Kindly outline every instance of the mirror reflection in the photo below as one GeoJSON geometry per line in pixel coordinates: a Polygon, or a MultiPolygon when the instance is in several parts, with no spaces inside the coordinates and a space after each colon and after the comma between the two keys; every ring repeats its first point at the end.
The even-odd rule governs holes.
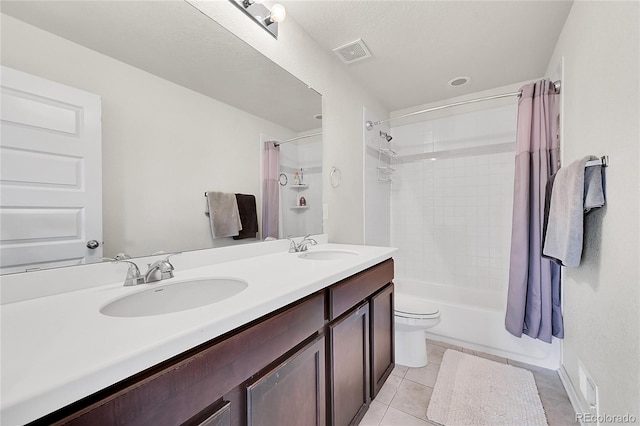
{"type": "MultiPolygon", "coordinates": [[[[1,266],[4,273],[93,262],[123,254],[134,257],[160,252],[176,252],[257,241],[266,237],[262,230],[263,198],[262,154],[265,141],[283,141],[321,132],[321,96],[184,1],[139,2],[85,1],[1,1],[2,129],[1,209],[2,217],[1,266]],[[204,193],[210,191],[255,196],[259,228],[255,239],[213,238],[204,193]]],[[[278,237],[322,232],[321,135],[281,144],[281,172],[289,177],[289,186],[281,186],[277,218],[279,224],[278,237]],[[297,169],[301,186],[291,190],[297,169]]]]}
{"type": "Polygon", "coordinates": [[[297,236],[322,233],[322,147],[321,133],[313,133],[303,136],[298,136],[294,141],[279,143],[279,172],[278,179],[280,198],[279,204],[280,208],[279,215],[280,228],[279,237],[284,238],[291,235],[297,236]]]}

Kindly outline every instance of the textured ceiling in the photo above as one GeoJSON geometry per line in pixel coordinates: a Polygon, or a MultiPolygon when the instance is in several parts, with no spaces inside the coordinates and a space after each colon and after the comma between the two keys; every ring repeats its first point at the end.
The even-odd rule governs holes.
{"type": "Polygon", "coordinates": [[[279,0],[285,7],[289,16],[296,20],[327,52],[362,37],[374,57],[343,66],[358,81],[392,111],[523,81],[535,79],[543,76],[573,1],[554,0],[550,1],[427,1],[389,1],[279,0]],[[469,75],[472,79],[468,85],[454,88],[447,85],[448,80],[461,75],[469,75]]]}
{"type": "MultiPolygon", "coordinates": [[[[297,132],[318,128],[322,124],[312,116],[321,113],[321,96],[251,47],[184,1],[4,1],[0,3],[1,11],[18,19],[136,67],[297,132]]],[[[12,41],[3,39],[2,44],[12,41]]]]}

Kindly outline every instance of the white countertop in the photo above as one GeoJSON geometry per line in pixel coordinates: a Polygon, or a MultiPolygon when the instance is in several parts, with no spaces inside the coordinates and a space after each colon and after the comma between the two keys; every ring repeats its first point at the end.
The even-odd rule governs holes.
{"type": "Polygon", "coordinates": [[[2,384],[1,391],[1,423],[8,426],[27,423],[238,327],[391,257],[394,248],[335,244],[320,244],[309,251],[335,249],[355,251],[359,255],[339,260],[311,260],[299,258],[297,253],[276,253],[185,270],[176,270],[174,278],[159,282],[163,284],[203,277],[235,277],[249,282],[248,288],[235,296],[220,302],[184,311],[154,316],[125,318],[105,316],[98,311],[102,306],[125,295],[146,289],[159,283],[125,287],[121,282],[2,305],[1,310],[2,328],[1,343],[2,384]]]}

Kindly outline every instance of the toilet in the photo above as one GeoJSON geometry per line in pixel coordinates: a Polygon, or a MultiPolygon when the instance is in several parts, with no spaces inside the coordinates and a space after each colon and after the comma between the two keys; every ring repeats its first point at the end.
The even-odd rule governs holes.
{"type": "Polygon", "coordinates": [[[424,331],[440,323],[440,313],[438,307],[424,300],[406,295],[396,293],[395,298],[395,363],[400,365],[412,367],[422,367],[427,365],[427,352],[424,331]]]}

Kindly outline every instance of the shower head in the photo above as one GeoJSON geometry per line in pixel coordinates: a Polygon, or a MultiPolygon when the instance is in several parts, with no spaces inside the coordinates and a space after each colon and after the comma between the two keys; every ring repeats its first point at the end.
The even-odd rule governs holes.
{"type": "Polygon", "coordinates": [[[380,131],[380,136],[385,138],[387,142],[390,142],[393,138],[392,136],[385,132],[380,131]]]}

